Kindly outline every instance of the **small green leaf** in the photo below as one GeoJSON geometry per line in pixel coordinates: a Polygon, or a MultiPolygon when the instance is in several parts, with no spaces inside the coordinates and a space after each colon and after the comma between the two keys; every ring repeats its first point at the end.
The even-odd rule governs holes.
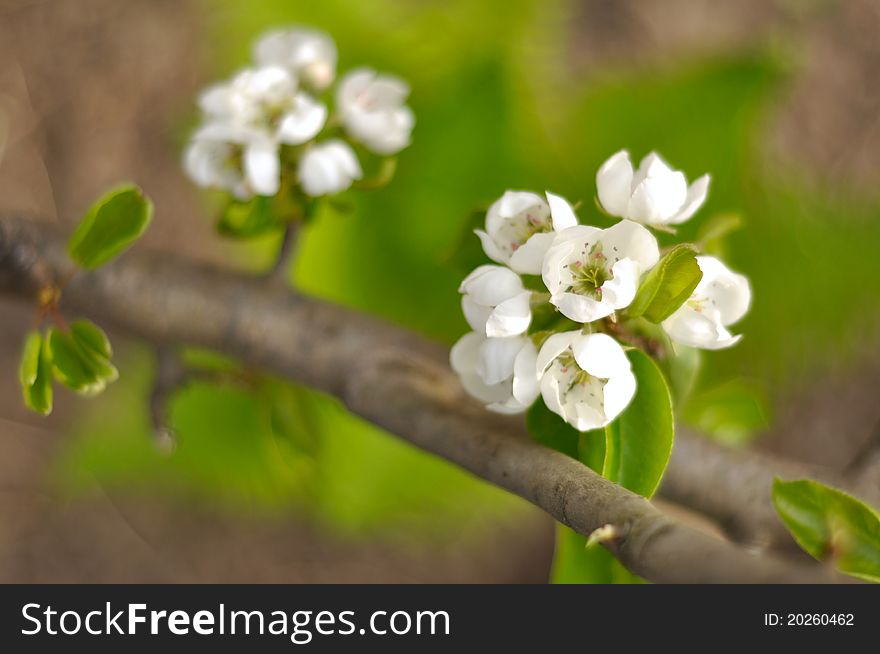
{"type": "Polygon", "coordinates": [[[671,455],[674,435],[674,427],[671,395],[662,373],[654,361],[647,355],[639,350],[629,350],[628,356],[637,380],[637,391],[633,400],[620,416],[605,428],[606,442],[603,476],[645,497],[651,497],[658,487],[671,455]]]}
{"type": "Polygon", "coordinates": [[[280,228],[282,222],[274,208],[274,198],[266,196],[257,196],[247,201],[231,200],[222,211],[217,226],[218,231],[222,236],[237,238],[252,238],[280,228]]]}
{"type": "Polygon", "coordinates": [[[118,376],[117,371],[108,360],[97,353],[82,346],[73,335],[52,328],[49,333],[48,341],[55,378],[66,386],[79,393],[88,396],[93,396],[103,391],[107,383],[114,381],[118,376]]]}
{"type": "Polygon", "coordinates": [[[526,420],[527,429],[534,440],[542,445],[561,452],[573,458],[578,459],[578,449],[581,433],[566,423],[561,417],[549,410],[543,402],[538,401],[527,411],[526,420]]]}
{"type": "Polygon", "coordinates": [[[27,336],[23,349],[19,370],[19,378],[20,382],[23,387],[32,385],[35,381],[38,375],[40,354],[41,351],[43,338],[39,331],[33,330],[27,336]]]}
{"type": "Polygon", "coordinates": [[[152,203],[142,195],[141,189],[133,185],[124,185],[107,193],[91,207],[69,240],[68,249],[71,258],[85,269],[93,269],[102,265],[129,247],[147,228],[152,217],[153,209],[152,203]]]}
{"type": "Polygon", "coordinates": [[[72,335],[80,346],[92,351],[108,360],[112,357],[112,349],[108,338],[104,332],[95,324],[85,319],[79,319],[70,324],[70,330],[72,335]]]}
{"type": "Polygon", "coordinates": [[[20,379],[24,401],[27,407],[34,411],[43,415],[51,414],[53,397],[52,386],[52,375],[48,349],[41,334],[36,331],[31,331],[28,336],[25,343],[20,368],[20,379]]]}
{"type": "Polygon", "coordinates": [[[698,284],[702,277],[702,272],[696,260],[697,250],[691,244],[680,244],[667,253],[647,275],[641,285],[635,298],[626,311],[632,317],[644,316],[649,321],[659,323],[666,319],[686,301],[698,284]]]}
{"type": "Polygon", "coordinates": [[[844,492],[811,480],[784,481],[777,478],[773,485],[773,502],[778,514],[799,545],[816,559],[830,561],[842,572],[871,582],[880,582],[880,515],[872,508],[844,492]]]}

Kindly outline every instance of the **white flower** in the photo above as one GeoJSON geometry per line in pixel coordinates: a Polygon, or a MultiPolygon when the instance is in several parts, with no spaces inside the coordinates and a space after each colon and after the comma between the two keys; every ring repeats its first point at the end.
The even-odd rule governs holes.
{"type": "Polygon", "coordinates": [[[319,91],[328,87],[334,79],[337,60],[337,52],[333,40],[324,32],[309,28],[298,27],[293,29],[271,31],[260,38],[254,48],[254,59],[261,66],[275,65],[285,67],[299,79],[314,89],[319,91]]]}
{"type": "Polygon", "coordinates": [[[730,270],[719,260],[710,256],[697,256],[697,262],[704,275],[691,296],[682,306],[661,324],[673,341],[688,346],[706,349],[720,349],[734,345],[742,336],[730,334],[727,327],[742,318],[748,310],[751,299],[750,285],[746,277],[730,270]]]}
{"type": "Polygon", "coordinates": [[[410,144],[410,134],[415,122],[413,113],[404,103],[409,93],[409,87],[402,79],[388,75],[380,75],[370,68],[360,68],[350,72],[342,78],[337,91],[337,106],[342,121],[349,134],[377,154],[390,155],[401,150],[410,144]]]}
{"type": "Polygon", "coordinates": [[[490,337],[507,337],[519,335],[526,331],[531,320],[530,298],[531,292],[525,289],[519,276],[508,268],[492,265],[482,265],[477,268],[464,279],[459,288],[459,292],[464,294],[462,298],[462,310],[469,325],[476,331],[490,337]]]}
{"type": "Polygon", "coordinates": [[[708,193],[709,175],[704,175],[688,186],[684,174],[673,170],[653,151],[641,161],[638,171],[634,171],[627,151],[623,150],[610,157],[597,172],[597,185],[599,200],[606,211],[612,215],[651,225],[670,225],[679,224],[690,218],[704,202],[708,193]]]}
{"type": "Polygon", "coordinates": [[[340,192],[349,188],[354,180],[362,178],[362,171],[354,152],[348,144],[338,139],[333,139],[310,146],[303,154],[299,162],[298,175],[303,191],[307,194],[314,197],[340,192]]]}
{"type": "Polygon", "coordinates": [[[502,197],[492,204],[487,213],[485,230],[475,230],[487,255],[496,262],[509,265],[513,270],[522,274],[541,274],[543,258],[554,237],[554,233],[577,224],[577,220],[569,204],[559,196],[547,193],[547,201],[535,193],[519,191],[506,191],[502,197]]]}
{"type": "Polygon", "coordinates": [[[241,165],[242,149],[239,145],[222,140],[207,138],[197,132],[185,151],[183,161],[185,173],[199,186],[224,189],[229,191],[240,199],[246,199],[252,195],[251,187],[247,181],[241,165]]]}
{"type": "Polygon", "coordinates": [[[646,228],[624,219],[610,228],[603,229],[582,225],[571,227],[557,234],[544,259],[542,275],[545,284],[551,295],[550,301],[567,317],[577,322],[586,323],[603,318],[629,305],[635,297],[641,275],[655,265],[659,258],[659,249],[655,238],[646,228]]]}
{"type": "Polygon", "coordinates": [[[636,380],[631,370],[631,365],[622,348],[612,337],[601,333],[584,335],[577,330],[550,335],[541,348],[536,363],[542,397],[548,408],[559,415],[568,423],[580,431],[587,431],[605,426],[616,418],[630,402],[636,391],[636,380]]]}
{"type": "Polygon", "coordinates": [[[298,145],[309,141],[322,129],[327,117],[326,107],[298,89],[295,79],[283,68],[272,66],[258,69],[248,69],[240,72],[229,82],[213,86],[202,94],[200,103],[208,123],[197,131],[185,158],[185,168],[196,183],[232,190],[238,197],[245,198],[255,194],[275,196],[280,186],[280,144],[298,145]],[[241,179],[232,179],[240,174],[241,179]]]}
{"type": "Polygon", "coordinates": [[[488,409],[501,413],[520,413],[532,404],[539,394],[538,380],[536,372],[536,348],[528,337],[498,338],[487,338],[480,333],[471,332],[464,335],[452,348],[450,355],[451,368],[459,375],[463,386],[468,393],[487,405],[488,409]]]}

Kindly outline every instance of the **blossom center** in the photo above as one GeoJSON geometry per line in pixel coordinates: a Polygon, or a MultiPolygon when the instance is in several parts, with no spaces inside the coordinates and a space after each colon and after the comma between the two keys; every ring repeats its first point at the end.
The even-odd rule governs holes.
{"type": "Polygon", "coordinates": [[[597,299],[601,299],[602,291],[602,286],[611,276],[607,269],[607,261],[602,249],[601,243],[596,243],[592,247],[583,260],[576,260],[567,265],[571,276],[569,291],[597,299]]]}

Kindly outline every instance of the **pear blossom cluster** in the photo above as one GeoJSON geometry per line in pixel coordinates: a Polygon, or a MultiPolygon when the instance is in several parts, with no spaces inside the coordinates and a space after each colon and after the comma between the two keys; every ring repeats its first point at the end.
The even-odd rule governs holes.
{"type": "MultiPolygon", "coordinates": [[[[522,413],[541,396],[547,407],[581,432],[603,427],[620,415],[635,396],[637,383],[624,349],[640,342],[638,336],[647,333],[641,317],[626,315],[648,273],[661,261],[663,253],[652,229],[667,232],[692,217],[708,197],[709,175],[704,175],[689,185],[683,173],[672,169],[657,153],[650,153],[634,169],[627,151],[617,152],[601,166],[596,177],[599,204],[606,214],[619,220],[605,229],[580,223],[574,207],[565,199],[548,191],[544,195],[523,191],[508,191],[488,208],[484,229],[476,230],[486,256],[495,263],[478,266],[460,285],[463,314],[472,331],[464,335],[451,349],[450,362],[468,393],[499,413],[522,413]]],[[[745,315],[752,299],[749,281],[714,257],[702,254],[695,257],[702,276],[690,296],[660,324],[671,357],[675,355],[675,345],[714,350],[732,346],[741,338],[728,329],[745,315]]]]}
{"type": "Polygon", "coordinates": [[[184,155],[184,169],[197,185],[225,190],[240,200],[276,195],[284,182],[314,198],[344,191],[365,174],[353,145],[379,156],[390,157],[409,145],[415,117],[406,102],[410,87],[401,79],[364,67],[349,71],[332,88],[336,77],[337,51],[333,40],[322,31],[303,27],[269,32],[257,41],[253,50],[253,65],[236,73],[231,79],[210,87],[200,95],[201,125],[195,130],[184,155]],[[334,95],[334,114],[330,113],[325,95],[334,95]]]}

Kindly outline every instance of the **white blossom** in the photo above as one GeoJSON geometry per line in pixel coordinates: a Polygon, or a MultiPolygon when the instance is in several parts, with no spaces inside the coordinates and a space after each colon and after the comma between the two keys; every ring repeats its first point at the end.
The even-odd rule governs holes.
{"type": "Polygon", "coordinates": [[[280,144],[298,145],[309,141],[322,129],[327,117],[326,107],[298,89],[296,81],[285,69],[275,66],[240,71],[231,81],[211,87],[200,97],[200,104],[208,122],[194,135],[192,146],[185,159],[187,171],[196,183],[230,189],[241,198],[254,194],[275,195],[280,186],[280,144]],[[243,183],[231,183],[236,167],[241,171],[243,183]]]}
{"type": "Polygon", "coordinates": [[[509,265],[513,270],[522,274],[541,274],[543,258],[554,237],[555,233],[577,224],[577,220],[569,204],[561,198],[548,192],[545,199],[536,193],[520,191],[506,191],[503,196],[493,203],[487,212],[485,230],[475,230],[488,257],[499,263],[509,265]]]}
{"type": "Polygon", "coordinates": [[[339,139],[332,139],[308,147],[301,157],[298,168],[298,176],[301,187],[306,194],[314,197],[341,192],[351,186],[354,180],[360,179],[363,173],[354,152],[347,143],[339,139]]]}
{"type": "Polygon", "coordinates": [[[370,150],[380,155],[392,155],[410,144],[410,136],[415,120],[412,111],[404,103],[409,93],[409,86],[402,80],[392,75],[381,75],[369,68],[359,68],[348,73],[341,79],[336,96],[339,115],[348,133],[370,150]]]}
{"type": "Polygon", "coordinates": [[[616,418],[627,406],[635,394],[636,380],[629,361],[620,345],[611,337],[604,333],[582,334],[579,330],[552,334],[542,345],[536,361],[536,367],[540,382],[541,394],[548,408],[559,415],[568,423],[580,431],[587,431],[605,426],[616,418]]]}
{"type": "Polygon", "coordinates": [[[260,38],[254,46],[254,58],[259,66],[279,66],[284,67],[305,84],[318,91],[326,89],[334,80],[337,61],[337,49],[331,37],[322,31],[305,27],[298,27],[291,29],[270,31],[260,38]]]}
{"type": "Polygon", "coordinates": [[[661,324],[673,341],[688,346],[706,349],[720,349],[734,345],[742,336],[730,334],[727,327],[741,319],[748,310],[751,300],[750,286],[747,277],[732,271],[716,258],[709,256],[697,256],[697,262],[704,275],[690,297],[682,306],[661,324]]]}
{"type": "Polygon", "coordinates": [[[531,320],[530,291],[525,289],[519,276],[508,268],[494,265],[482,265],[477,268],[462,281],[458,291],[463,294],[462,309],[465,317],[471,328],[490,337],[507,337],[519,335],[526,331],[531,320]]]}
{"type": "Polygon", "coordinates": [[[536,372],[537,349],[528,337],[488,338],[481,333],[468,332],[452,348],[450,355],[451,368],[459,375],[463,386],[468,393],[487,405],[488,409],[501,413],[519,413],[529,407],[539,395],[538,379],[536,372]]]}
{"type": "Polygon", "coordinates": [[[196,132],[184,153],[183,161],[185,172],[199,186],[228,190],[240,199],[246,199],[252,195],[252,186],[246,178],[242,163],[243,148],[238,144],[226,140],[211,137],[211,130],[202,129],[196,132]]]}
{"type": "Polygon", "coordinates": [[[577,322],[586,323],[603,318],[629,305],[635,297],[641,275],[655,265],[659,258],[659,249],[655,238],[646,228],[624,219],[610,228],[603,229],[582,225],[570,227],[557,234],[544,259],[542,277],[551,296],[550,301],[565,316],[577,322]]]}
{"type": "Polygon", "coordinates": [[[597,186],[600,203],[609,214],[650,225],[659,226],[679,224],[689,219],[705,201],[708,192],[709,176],[704,174],[689,186],[683,173],[673,170],[653,151],[641,161],[638,170],[634,171],[627,151],[623,150],[610,157],[597,172],[597,186]]]}

